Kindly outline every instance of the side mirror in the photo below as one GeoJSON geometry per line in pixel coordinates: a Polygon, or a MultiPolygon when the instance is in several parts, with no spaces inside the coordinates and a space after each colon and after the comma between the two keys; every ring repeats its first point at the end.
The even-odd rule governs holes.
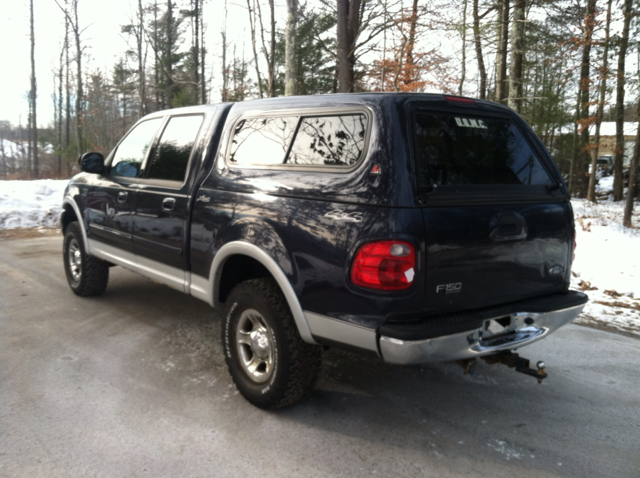
{"type": "Polygon", "coordinates": [[[101,153],[93,152],[89,152],[81,156],[80,163],[81,171],[89,173],[100,174],[104,173],[105,167],[105,161],[104,157],[101,153]]]}

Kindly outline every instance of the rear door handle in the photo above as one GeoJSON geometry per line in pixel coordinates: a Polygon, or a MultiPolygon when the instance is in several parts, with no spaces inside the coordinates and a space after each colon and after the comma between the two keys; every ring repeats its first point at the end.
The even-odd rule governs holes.
{"type": "Polygon", "coordinates": [[[127,191],[121,191],[118,193],[118,197],[117,199],[118,203],[123,204],[127,201],[128,193],[127,191]]]}
{"type": "Polygon", "coordinates": [[[168,197],[170,198],[165,198],[162,203],[162,210],[170,212],[170,211],[174,211],[176,202],[175,198],[174,198],[168,197]]]}

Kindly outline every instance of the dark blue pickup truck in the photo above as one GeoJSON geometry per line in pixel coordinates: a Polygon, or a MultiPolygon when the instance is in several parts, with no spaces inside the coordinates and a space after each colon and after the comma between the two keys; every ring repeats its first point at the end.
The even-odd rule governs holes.
{"type": "Polygon", "coordinates": [[[457,360],[468,370],[477,358],[508,365],[540,380],[546,376],[542,362],[535,370],[512,350],[541,339],[579,315],[588,297],[569,288],[575,233],[570,199],[559,172],[541,142],[521,118],[505,106],[467,98],[421,94],[350,94],[272,99],[174,109],[141,118],[108,156],[89,152],[81,158],[82,173],[74,177],[66,188],[61,222],[64,233],[64,266],[71,289],[80,296],[100,295],[106,289],[110,266],[120,265],[224,309],[222,337],[228,368],[240,392],[252,403],[265,409],[289,405],[309,395],[317,379],[323,346],[335,346],[374,354],[391,363],[404,364],[457,360]]]}

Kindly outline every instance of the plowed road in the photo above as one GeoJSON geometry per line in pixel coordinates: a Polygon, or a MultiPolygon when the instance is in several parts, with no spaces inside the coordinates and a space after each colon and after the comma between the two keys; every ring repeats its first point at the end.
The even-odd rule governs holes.
{"type": "Polygon", "coordinates": [[[257,477],[537,477],[551,476],[590,477],[640,477],[640,340],[573,325],[519,352],[534,362],[545,359],[550,377],[540,386],[535,380],[502,366],[479,364],[473,374],[465,376],[456,364],[436,364],[414,367],[391,366],[373,358],[335,350],[325,352],[322,378],[311,398],[295,407],[268,413],[250,406],[236,392],[226,370],[220,344],[218,315],[206,304],[117,267],[113,268],[109,288],[101,298],[81,299],[72,294],[66,283],[61,262],[61,236],[0,241],[0,475],[8,477],[166,476],[257,477]]]}

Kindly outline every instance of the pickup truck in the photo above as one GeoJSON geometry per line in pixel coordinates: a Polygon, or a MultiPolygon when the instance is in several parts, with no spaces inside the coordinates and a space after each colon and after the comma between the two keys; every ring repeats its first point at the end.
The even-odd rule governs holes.
{"type": "Polygon", "coordinates": [[[311,394],[319,373],[323,348],[340,347],[375,355],[394,365],[457,360],[467,372],[478,358],[507,365],[541,380],[547,376],[541,361],[535,369],[513,350],[542,339],[579,315],[588,296],[568,289],[575,244],[573,214],[567,189],[547,150],[525,122],[509,108],[485,101],[441,94],[354,94],[280,98],[174,109],[150,114],[136,123],[107,157],[91,152],[81,157],[81,173],[72,178],[65,192],[62,217],[64,270],[73,293],[83,297],[105,292],[111,266],[122,266],[223,309],[221,324],[225,360],[238,390],[253,404],[266,410],[292,404],[311,394]]]}

